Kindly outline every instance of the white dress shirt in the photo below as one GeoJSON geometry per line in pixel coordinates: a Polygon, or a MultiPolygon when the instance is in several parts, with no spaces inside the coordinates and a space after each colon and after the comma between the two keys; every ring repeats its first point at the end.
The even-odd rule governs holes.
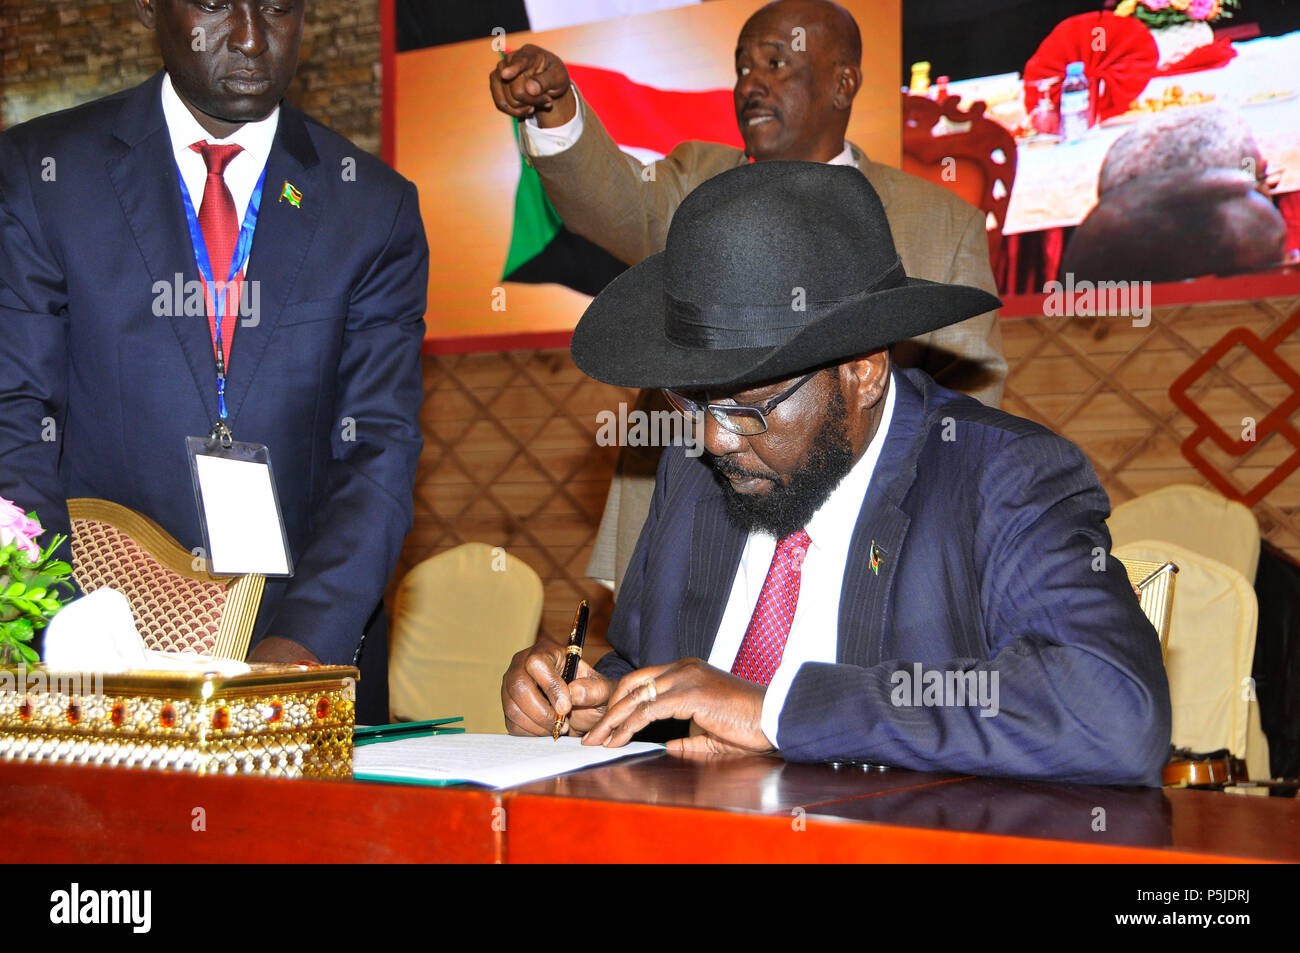
{"type": "MultiPolygon", "coordinates": [[[[555,155],[567,150],[580,138],[583,130],[583,114],[581,106],[581,98],[576,86],[570,86],[577,100],[577,108],[573,118],[559,126],[544,128],[539,126],[535,117],[527,117],[520,127],[524,130],[522,138],[525,152],[531,157],[543,157],[555,155]]],[[[826,164],[858,167],[851,150],[846,142],[841,153],[826,164]]]]}
{"type": "MultiPolygon", "coordinates": [[[[879,428],[852,469],[804,527],[812,540],[802,566],[799,597],[783,656],[768,688],[763,705],[761,728],[770,743],[779,748],[777,733],[781,711],[798,670],[804,662],[835,662],[837,654],[839,603],[853,532],[893,417],[896,385],[891,377],[879,428]]],[[[730,672],[755,609],[778,542],[766,533],[752,532],[748,537],[708,661],[714,667],[730,672]]]]}
{"type": "MultiPolygon", "coordinates": [[[[169,75],[165,75],[161,85],[162,108],[177,164],[196,213],[200,210],[208,170],[202,155],[189,148],[193,143],[204,141],[220,144],[238,144],[244,148],[228,164],[224,173],[241,225],[256,183],[268,159],[278,124],[279,105],[263,120],[246,123],[227,138],[215,139],[202,127],[175,91],[169,75]]],[[[263,189],[270,190],[279,184],[266,183],[263,189]]]]}

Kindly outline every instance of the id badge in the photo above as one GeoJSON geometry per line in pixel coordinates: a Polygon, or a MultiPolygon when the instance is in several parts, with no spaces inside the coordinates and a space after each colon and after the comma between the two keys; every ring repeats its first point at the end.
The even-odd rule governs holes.
{"type": "Polygon", "coordinates": [[[186,441],[199,518],[209,559],[209,571],[215,574],[258,574],[270,577],[293,576],[292,561],[275,485],[268,448],[260,444],[191,436],[186,441]]]}

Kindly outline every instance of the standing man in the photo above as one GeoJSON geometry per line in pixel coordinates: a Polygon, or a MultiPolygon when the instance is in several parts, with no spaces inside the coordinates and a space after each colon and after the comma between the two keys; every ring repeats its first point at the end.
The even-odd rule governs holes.
{"type": "MultiPolygon", "coordinates": [[[[704,142],[682,142],[646,176],[640,162],[620,152],[592,110],[583,102],[559,56],[533,46],[523,46],[497,65],[489,78],[494,102],[499,110],[523,120],[524,142],[549,197],[568,227],[632,265],[663,248],[671,217],[685,196],[709,178],[750,161],[794,159],[852,166],[860,170],[880,196],[907,273],[936,281],[964,283],[995,293],[983,215],[949,191],[873,161],[845,138],[853,101],[861,85],[861,41],[857,23],[845,9],[827,0],[778,0],[759,9],[742,28],[735,52],[734,109],[745,150],[704,142]]],[[[941,383],[997,407],[1007,370],[995,311],[898,343],[895,353],[900,365],[922,367],[941,383]]],[[[649,507],[657,450],[624,451],[609,497],[588,576],[620,580],[649,507]]]]}
{"type": "Polygon", "coordinates": [[[203,543],[184,442],[225,422],[236,439],[269,447],[295,575],[267,581],[249,660],[360,664],[357,721],[387,721],[387,654],[381,597],[412,519],[411,491],[422,440],[418,422],[428,254],[415,188],[373,157],[282,101],[298,62],[306,0],[234,0],[218,4],[171,0],[135,0],[140,21],[157,35],[165,69],[139,87],[0,132],[0,494],[36,511],[49,532],[68,533],[67,498],[102,497],[141,511],[195,552],[203,543]],[[198,308],[177,307],[203,273],[220,282],[236,274],[223,315],[209,294],[198,308]]]}

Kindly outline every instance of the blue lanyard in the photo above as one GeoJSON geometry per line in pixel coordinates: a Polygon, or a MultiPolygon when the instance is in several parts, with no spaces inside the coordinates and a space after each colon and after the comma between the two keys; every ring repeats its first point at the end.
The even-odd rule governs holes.
{"type": "MultiPolygon", "coordinates": [[[[266,171],[265,164],[250,198],[240,229],[226,280],[216,291],[213,342],[218,390],[217,394],[220,417],[225,420],[228,416],[225,398],[226,371],[221,327],[225,309],[225,296],[229,284],[244,267],[250,255],[253,236],[256,226],[266,171]]],[[[189,192],[177,164],[177,171],[180,188],[198,268],[208,287],[215,287],[215,281],[201,228],[189,192]]]]}

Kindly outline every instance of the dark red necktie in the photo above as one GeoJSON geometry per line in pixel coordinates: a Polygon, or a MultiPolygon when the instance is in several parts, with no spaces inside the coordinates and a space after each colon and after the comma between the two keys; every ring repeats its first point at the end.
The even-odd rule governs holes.
{"type": "MultiPolygon", "coordinates": [[[[202,156],[208,170],[201,205],[197,214],[214,279],[220,283],[226,280],[237,243],[240,223],[231,193],[224,180],[224,172],[229,163],[242,149],[240,145],[197,142],[189,147],[202,156]]],[[[237,309],[239,285],[236,281],[226,292],[221,326],[224,364],[228,367],[231,342],[237,309]]],[[[210,288],[208,294],[209,332],[215,338],[216,333],[215,294],[210,288]]]]}
{"type": "Polygon", "coordinates": [[[754,612],[731,670],[733,674],[763,685],[768,685],[780,664],[795,612],[800,589],[801,567],[811,542],[807,530],[800,530],[779,541],[766,577],[754,612]]]}

